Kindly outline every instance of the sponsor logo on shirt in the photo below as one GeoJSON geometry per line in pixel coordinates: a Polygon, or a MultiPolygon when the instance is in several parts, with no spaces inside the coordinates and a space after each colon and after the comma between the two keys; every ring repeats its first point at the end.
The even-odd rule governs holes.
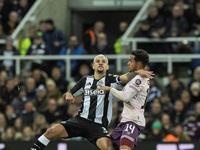
{"type": "Polygon", "coordinates": [[[105,95],[105,94],[104,90],[88,89],[85,89],[84,91],[84,95],[87,96],[92,96],[101,95],[105,95]]]}

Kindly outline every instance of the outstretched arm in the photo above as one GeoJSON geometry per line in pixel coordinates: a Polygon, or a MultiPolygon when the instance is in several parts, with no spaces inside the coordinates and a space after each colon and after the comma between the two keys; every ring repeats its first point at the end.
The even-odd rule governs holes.
{"type": "Polygon", "coordinates": [[[142,70],[138,70],[134,72],[129,72],[125,74],[124,74],[119,77],[121,82],[123,83],[127,83],[128,82],[132,79],[137,75],[141,75],[139,76],[152,79],[155,74],[154,75],[152,71],[148,71],[141,69],[142,70]]]}
{"type": "Polygon", "coordinates": [[[98,89],[106,91],[110,91],[115,97],[122,101],[127,102],[134,96],[136,95],[138,91],[134,90],[135,89],[130,89],[125,91],[121,91],[117,90],[114,88],[106,86],[98,85],[99,87],[98,89]]]}

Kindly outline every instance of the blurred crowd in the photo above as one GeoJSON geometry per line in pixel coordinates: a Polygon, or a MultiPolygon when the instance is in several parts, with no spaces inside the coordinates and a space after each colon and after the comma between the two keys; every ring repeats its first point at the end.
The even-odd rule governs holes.
{"type": "MultiPolygon", "coordinates": [[[[0,62],[0,141],[14,141],[18,140],[25,141],[29,141],[37,139],[50,126],[63,120],[67,120],[73,118],[77,113],[82,99],[77,99],[76,104],[69,104],[64,102],[63,95],[66,91],[72,88],[75,83],[84,76],[92,74],[91,65],[91,61],[71,60],[71,71],[74,81],[67,81],[65,78],[66,74],[66,64],[65,60],[44,61],[45,60],[22,61],[21,75],[15,75],[15,61],[7,59],[0,62]]],[[[66,37],[62,31],[58,29],[52,19],[41,20],[36,28],[35,26],[29,28],[27,36],[21,39],[17,46],[13,46],[13,41],[10,37],[19,22],[24,16],[35,0],[0,0],[0,38],[6,39],[6,45],[0,48],[0,56],[28,55],[32,56],[57,55],[78,55],[101,54],[120,54],[121,49],[120,46],[123,34],[128,27],[128,23],[123,21],[119,23],[119,30],[114,43],[110,42],[109,35],[105,30],[105,24],[101,21],[96,21],[92,27],[83,32],[83,39],[81,42],[77,35],[73,35],[66,37]]],[[[149,95],[147,101],[145,116],[147,125],[144,131],[140,136],[139,141],[175,142],[180,141],[180,142],[199,141],[200,133],[200,63],[198,59],[192,61],[194,71],[190,82],[185,86],[175,74],[168,74],[168,85],[162,87],[156,79],[151,80],[149,95]]],[[[181,0],[173,1],[155,0],[155,5],[149,7],[147,17],[141,23],[140,28],[133,37],[159,38],[187,36],[199,36],[200,30],[200,2],[193,0],[181,0]]],[[[199,42],[194,43],[174,43],[170,44],[146,43],[138,44],[138,47],[146,50],[150,53],[199,53],[199,42]]],[[[113,112],[112,121],[109,127],[110,133],[120,121],[123,104],[120,102],[113,103],[113,112]]],[[[116,74],[116,66],[114,60],[109,60],[110,72],[116,74]]],[[[150,64],[150,70],[152,70],[152,64],[150,64]]],[[[77,141],[81,138],[75,138],[77,141]]]]}

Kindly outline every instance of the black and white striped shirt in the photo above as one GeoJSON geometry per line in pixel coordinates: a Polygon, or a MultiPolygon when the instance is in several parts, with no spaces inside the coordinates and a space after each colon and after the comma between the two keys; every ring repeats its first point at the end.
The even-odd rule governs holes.
{"type": "Polygon", "coordinates": [[[78,114],[79,116],[89,120],[103,125],[106,126],[110,123],[112,115],[112,103],[113,95],[109,92],[105,93],[105,91],[101,90],[95,90],[98,88],[97,85],[102,85],[117,88],[120,84],[119,76],[110,74],[107,75],[98,80],[94,79],[94,76],[88,76],[84,77],[78,81],[78,83],[70,90],[74,97],[81,95],[83,96],[83,98],[82,103],[78,114]]]}

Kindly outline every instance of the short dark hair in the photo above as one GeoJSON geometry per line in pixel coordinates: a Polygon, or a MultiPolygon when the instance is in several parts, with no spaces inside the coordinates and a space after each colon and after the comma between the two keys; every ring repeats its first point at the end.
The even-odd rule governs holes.
{"type": "Polygon", "coordinates": [[[48,19],[44,21],[46,22],[45,23],[49,24],[54,25],[54,21],[52,19],[48,19]]]}
{"type": "Polygon", "coordinates": [[[132,55],[133,55],[136,57],[134,58],[136,62],[141,62],[143,66],[143,69],[149,62],[149,56],[147,52],[145,50],[141,49],[137,49],[137,50],[132,51],[132,55]]]}

